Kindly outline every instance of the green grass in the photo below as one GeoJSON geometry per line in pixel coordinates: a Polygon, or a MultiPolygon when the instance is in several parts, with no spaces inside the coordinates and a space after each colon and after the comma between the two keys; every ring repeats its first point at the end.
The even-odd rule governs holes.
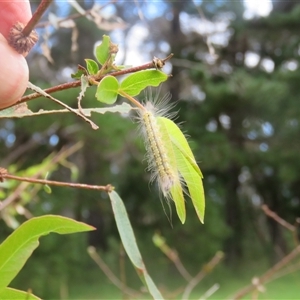
{"type": "MultiPolygon", "coordinates": [[[[257,299],[279,299],[285,300],[294,299],[300,299],[300,272],[297,272],[267,283],[264,287],[265,291],[263,293],[259,293],[257,299]]],[[[232,296],[243,287],[248,286],[251,282],[251,278],[248,280],[233,277],[229,278],[225,278],[220,283],[220,287],[218,291],[208,299],[214,300],[221,299],[228,299],[232,296]]],[[[243,299],[256,299],[255,297],[252,298],[253,294],[252,292],[247,295],[243,299]]],[[[202,295],[199,293],[197,295],[195,294],[189,299],[198,299],[202,295]]],[[[255,292],[256,296],[258,294],[255,292]]],[[[201,291],[204,293],[204,290],[201,291]]]]}
{"type": "MultiPolygon", "coordinates": [[[[189,299],[199,299],[205,292],[205,291],[215,283],[221,284],[219,290],[209,298],[210,300],[227,299],[235,294],[237,291],[251,283],[251,274],[244,274],[229,272],[227,276],[223,269],[221,273],[212,274],[203,280],[192,293],[189,299]]],[[[256,299],[280,300],[300,299],[300,272],[296,272],[285,276],[266,284],[264,293],[259,293],[258,298],[256,299]]],[[[95,299],[99,300],[108,299],[122,299],[122,294],[107,278],[103,278],[101,273],[98,284],[96,281],[83,284],[79,284],[70,288],[70,295],[69,299],[95,299]]],[[[184,280],[180,281],[180,284],[174,284],[180,280],[177,276],[172,282],[172,278],[167,278],[168,283],[156,283],[158,287],[162,288],[162,292],[166,295],[166,290],[165,286],[168,286],[168,293],[170,295],[180,287],[184,287],[184,280]]],[[[182,294],[175,295],[171,296],[164,298],[166,299],[181,299],[182,294]]],[[[137,278],[136,287],[142,287],[141,282],[137,278]]],[[[253,294],[248,294],[244,299],[252,299],[253,294]]],[[[146,295],[143,297],[138,299],[151,299],[150,295],[146,295]]],[[[256,273],[258,276],[263,273],[256,273]]],[[[96,279],[97,276],[93,278],[96,279]]]]}

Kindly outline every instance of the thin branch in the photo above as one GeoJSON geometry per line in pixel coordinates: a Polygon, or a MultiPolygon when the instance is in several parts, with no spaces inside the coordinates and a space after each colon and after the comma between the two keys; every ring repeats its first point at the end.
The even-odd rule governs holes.
{"type": "MultiPolygon", "coordinates": [[[[81,81],[79,80],[73,82],[61,84],[53,87],[48,88],[44,90],[45,93],[50,94],[56,92],[57,92],[68,89],[73,88],[79,87],[81,85],[81,81]]],[[[16,104],[10,106],[12,106],[22,103],[38,98],[42,96],[40,93],[34,93],[27,95],[23,96],[20,100],[18,100],[16,104]]]]}
{"type": "Polygon", "coordinates": [[[216,283],[217,284],[215,284],[204,293],[203,296],[201,296],[199,300],[205,300],[214,294],[220,287],[220,285],[216,283]]]}
{"type": "Polygon", "coordinates": [[[296,272],[298,272],[300,269],[300,263],[296,264],[294,264],[289,266],[283,270],[279,272],[278,272],[272,276],[272,278],[265,283],[267,283],[273,281],[290,274],[296,272]]]}
{"type": "Polygon", "coordinates": [[[192,291],[201,280],[209,273],[221,262],[224,257],[224,253],[219,251],[215,254],[215,255],[208,263],[204,265],[199,273],[190,281],[186,287],[184,292],[182,296],[182,299],[188,299],[190,294],[192,291]]]}
{"type": "MultiPolygon", "coordinates": [[[[58,25],[66,21],[76,19],[81,17],[85,17],[89,15],[93,9],[94,8],[87,10],[85,10],[85,12],[81,14],[82,13],[75,13],[67,17],[63,18],[57,22],[58,24],[58,25]]],[[[43,28],[51,25],[53,24],[49,21],[44,21],[46,22],[41,22],[36,25],[35,28],[43,28]]],[[[102,5],[99,9],[100,10],[104,9],[105,7],[116,2],[118,0],[112,0],[102,5]]]]}
{"type": "Polygon", "coordinates": [[[37,92],[43,96],[50,99],[51,100],[62,106],[68,110],[72,112],[78,116],[91,125],[92,129],[96,130],[96,129],[100,128],[98,126],[84,115],[80,113],[81,112],[77,110],[70,107],[64,103],[57,99],[53,97],[47,93],[43,90],[29,82],[28,83],[28,88],[29,88],[37,92]]]}
{"type": "Polygon", "coordinates": [[[37,24],[46,10],[50,5],[53,1],[54,0],[42,0],[37,9],[30,20],[27,24],[22,31],[22,34],[25,36],[31,35],[30,34],[37,24]]]}
{"type": "MultiPolygon", "coordinates": [[[[209,37],[210,34],[206,33],[208,34],[203,34],[204,38],[205,36],[205,41],[209,51],[210,55],[214,56],[212,57],[217,57],[216,52],[215,54],[215,49],[212,44],[208,37],[209,37]]],[[[203,21],[204,22],[208,22],[203,11],[200,6],[198,6],[194,0],[192,0],[199,14],[203,21]]]]}
{"type": "Polygon", "coordinates": [[[10,179],[18,181],[31,183],[36,184],[48,185],[57,186],[69,187],[85,189],[94,190],[99,190],[104,191],[108,193],[112,191],[114,188],[113,186],[109,184],[105,186],[93,185],[92,185],[77,183],[64,182],[54,181],[43,179],[38,179],[26,177],[17,176],[9,174],[5,168],[0,168],[0,181],[2,181],[5,179],[10,179]]]}
{"type": "Polygon", "coordinates": [[[299,245],[299,240],[297,231],[297,227],[298,223],[296,219],[296,225],[293,225],[289,223],[285,220],[280,217],[274,212],[271,210],[270,210],[268,206],[264,204],[261,207],[265,214],[273,219],[278,223],[289,230],[293,233],[293,237],[295,244],[295,245],[299,245]]]}
{"type": "MultiPolygon", "coordinates": [[[[44,172],[49,170],[49,169],[60,161],[65,159],[77,151],[82,147],[82,143],[80,142],[66,149],[63,149],[56,154],[51,160],[41,168],[31,177],[36,177],[40,176],[44,172]]],[[[0,211],[2,210],[14,202],[22,193],[28,186],[30,184],[27,182],[22,182],[4,201],[0,202],[0,211]]]]}
{"type": "Polygon", "coordinates": [[[42,0],[37,9],[29,21],[26,25],[20,22],[15,23],[10,30],[8,38],[8,42],[10,46],[16,50],[16,51],[24,56],[26,56],[34,45],[35,45],[38,40],[38,36],[34,28],[41,18],[43,14],[52,2],[54,0],[42,0]]]}
{"type": "Polygon", "coordinates": [[[154,244],[171,260],[174,264],[177,269],[184,279],[188,282],[193,278],[190,274],[186,269],[182,263],[176,250],[173,249],[169,247],[165,241],[165,240],[160,234],[156,233],[153,238],[154,244]]]}
{"type": "Polygon", "coordinates": [[[240,299],[257,288],[259,286],[261,286],[267,281],[277,272],[285,266],[300,254],[300,245],[298,245],[294,250],[271,268],[264,274],[259,278],[255,278],[255,282],[238,291],[233,297],[230,297],[230,299],[236,300],[240,299]]]}
{"type": "Polygon", "coordinates": [[[293,232],[296,230],[296,227],[293,225],[289,223],[277,215],[276,213],[269,209],[270,208],[266,205],[264,203],[261,207],[265,214],[273,219],[278,223],[289,230],[293,232]]]}
{"type": "MultiPolygon", "coordinates": [[[[171,54],[165,58],[161,59],[155,58],[152,61],[142,65],[114,72],[99,76],[92,76],[90,77],[96,81],[99,81],[106,76],[110,75],[115,77],[124,75],[132,73],[143,70],[152,69],[161,69],[165,64],[173,55],[174,54],[171,54]]],[[[77,80],[72,82],[62,84],[52,87],[48,88],[44,90],[43,91],[48,94],[65,90],[78,87],[81,85],[81,80],[77,80]]],[[[10,106],[13,106],[22,103],[41,97],[41,93],[32,93],[32,94],[24,96],[18,101],[14,104],[10,106]]],[[[8,107],[4,108],[7,109],[8,107]]],[[[1,108],[0,111],[2,110],[1,108]]]]}
{"type": "Polygon", "coordinates": [[[141,295],[142,294],[124,285],[115,275],[105,263],[101,258],[99,254],[96,251],[94,247],[90,246],[91,247],[88,247],[87,251],[90,256],[103,272],[110,281],[118,288],[127,294],[132,297],[140,297],[141,295]]]}

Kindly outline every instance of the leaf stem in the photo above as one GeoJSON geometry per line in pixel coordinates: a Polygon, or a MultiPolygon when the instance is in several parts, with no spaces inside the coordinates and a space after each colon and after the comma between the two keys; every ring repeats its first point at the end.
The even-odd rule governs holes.
{"type": "Polygon", "coordinates": [[[118,91],[118,93],[122,96],[126,98],[132,103],[136,106],[145,111],[146,110],[144,106],[141,103],[131,96],[123,91],[118,91]]]}

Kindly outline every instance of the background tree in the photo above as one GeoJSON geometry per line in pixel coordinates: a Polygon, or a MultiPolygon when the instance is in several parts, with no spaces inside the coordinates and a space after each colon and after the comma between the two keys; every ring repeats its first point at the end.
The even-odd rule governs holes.
{"type": "MultiPolygon", "coordinates": [[[[181,2],[165,1],[155,3],[115,2],[100,11],[103,22],[98,26],[85,18],[74,19],[79,34],[77,39],[78,51],[71,52],[72,27],[53,30],[52,26],[46,27],[49,32],[48,45],[53,63],[49,63],[41,53],[41,44],[28,58],[31,71],[31,81],[42,87],[51,86],[66,81],[71,71],[75,72],[77,64],[84,64],[84,59],[93,57],[93,44],[108,32],[104,24],[112,24],[110,34],[113,41],[119,44],[122,59],[126,65],[131,51],[136,51],[136,61],[131,64],[138,64],[138,57],[148,62],[154,56],[161,57],[173,51],[174,57],[167,66],[173,76],[163,87],[163,91],[171,91],[179,112],[177,122],[185,121],[183,127],[190,136],[194,151],[205,177],[204,181],[207,203],[205,226],[200,225],[191,205],[187,204],[190,216],[184,227],[173,218],[171,227],[164,215],[154,186],[148,187],[149,175],[144,170],[146,166],[141,164],[144,154],[142,142],[133,132],[135,126],[129,118],[121,121],[113,114],[93,117],[101,131],[91,132],[85,123],[71,115],[59,119],[47,116],[11,121],[1,121],[2,128],[0,153],[6,165],[15,165],[17,169],[24,169],[44,159],[47,155],[79,140],[83,141],[83,147],[70,157],[71,168],[59,167],[51,175],[52,179],[69,181],[73,172],[78,174],[76,180],[92,184],[103,183],[112,183],[124,199],[144,255],[150,262],[158,257],[158,249],[149,246],[154,232],[159,230],[175,248],[188,268],[196,270],[218,250],[223,250],[226,255],[228,266],[232,267],[260,255],[274,262],[289,251],[291,246],[278,223],[264,216],[259,207],[264,203],[289,222],[293,223],[300,213],[299,110],[299,36],[297,29],[300,11],[299,2],[274,2],[272,11],[265,17],[244,18],[245,8],[243,1],[210,1],[201,3],[190,1],[181,2]],[[137,48],[134,39],[139,41],[137,48]]],[[[88,242],[106,251],[108,259],[112,261],[110,251],[117,248],[117,235],[108,201],[91,191],[71,191],[53,188],[53,194],[59,201],[53,203],[45,192],[40,192],[30,206],[30,211],[38,215],[48,210],[52,213],[68,214],[96,226],[98,230],[87,238],[88,242]]],[[[51,7],[51,12],[60,18],[77,12],[67,4],[58,2],[51,7]]],[[[71,105],[76,105],[78,89],[57,92],[56,97],[71,105]]],[[[34,110],[55,106],[47,100],[33,100],[28,105],[34,110]]],[[[60,264],[54,260],[66,256],[62,248],[47,266],[51,270],[60,264]]],[[[90,90],[85,97],[83,105],[95,104],[94,94],[90,90]]],[[[166,267],[159,276],[163,279],[170,271],[170,265],[165,262],[166,267]]],[[[94,2],[79,2],[85,10],[91,9],[94,2]]],[[[47,247],[36,254],[51,256],[52,251],[47,247]]],[[[80,262],[89,266],[88,257],[80,262]]],[[[41,27],[40,34],[44,34],[45,28],[41,27]]]]}

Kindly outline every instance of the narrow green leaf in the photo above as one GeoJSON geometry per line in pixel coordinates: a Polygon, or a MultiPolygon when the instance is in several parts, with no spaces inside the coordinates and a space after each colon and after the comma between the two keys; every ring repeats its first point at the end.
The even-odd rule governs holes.
{"type": "Polygon", "coordinates": [[[180,182],[179,181],[173,185],[170,190],[172,197],[173,200],[175,204],[177,214],[182,224],[184,224],[186,219],[186,215],[185,204],[182,187],[180,182]]]}
{"type": "Polygon", "coordinates": [[[0,299],[19,300],[40,300],[42,299],[36,296],[31,293],[15,289],[9,288],[5,288],[0,294],[0,299]]]}
{"type": "Polygon", "coordinates": [[[123,80],[120,85],[120,90],[130,95],[131,96],[135,96],[137,95],[148,86],[157,86],[168,79],[168,75],[158,70],[144,70],[142,71],[136,72],[130,75],[123,80]]]}
{"type": "Polygon", "coordinates": [[[24,265],[32,253],[39,245],[39,238],[52,232],[60,234],[65,234],[93,230],[94,228],[88,225],[65,217],[48,215],[48,216],[37,217],[29,220],[24,223],[11,234],[0,246],[0,294],[18,273],[24,265]]]}
{"type": "Polygon", "coordinates": [[[111,76],[107,76],[102,79],[98,85],[96,93],[96,97],[98,101],[109,104],[113,104],[117,99],[118,93],[119,83],[117,79],[115,77],[111,76]]]}
{"type": "Polygon", "coordinates": [[[161,294],[153,282],[147,271],[145,266],[141,255],[137,245],[133,230],[130,223],[123,201],[115,191],[109,192],[109,194],[118,230],[125,250],[128,256],[135,267],[138,274],[145,283],[150,293],[154,299],[163,299],[161,294]]]}
{"type": "MultiPolygon", "coordinates": [[[[183,178],[187,186],[190,196],[199,219],[203,223],[204,219],[205,201],[204,195],[204,191],[202,181],[203,176],[197,164],[193,154],[186,139],[184,135],[180,129],[172,120],[162,117],[158,117],[157,121],[160,125],[161,129],[164,133],[164,141],[167,141],[168,137],[171,141],[171,143],[168,143],[168,148],[171,149],[175,158],[178,171],[183,178]]],[[[179,207],[177,211],[183,207],[179,206],[179,207]]]]}
{"type": "Polygon", "coordinates": [[[168,128],[173,144],[176,145],[194,168],[201,178],[203,178],[202,172],[201,171],[197,164],[191,149],[186,139],[186,138],[180,129],[172,120],[166,118],[160,117],[163,118],[165,123],[168,124],[168,128]]]}
{"type": "Polygon", "coordinates": [[[199,218],[202,223],[204,222],[205,200],[202,180],[203,176],[201,171],[197,164],[193,154],[186,139],[184,135],[178,126],[172,121],[166,118],[162,118],[165,124],[168,124],[169,132],[174,146],[174,150],[176,157],[179,172],[184,179],[188,188],[191,199],[193,203],[195,209],[199,218]]]}
{"type": "Polygon", "coordinates": [[[103,38],[101,44],[96,47],[95,50],[95,56],[98,62],[103,66],[109,57],[109,53],[110,37],[106,35],[103,35],[103,38]]]}
{"type": "Polygon", "coordinates": [[[137,245],[133,230],[132,228],[123,202],[119,196],[114,190],[109,194],[116,222],[121,239],[127,254],[132,262],[136,268],[140,269],[144,269],[144,266],[140,252],[137,245]]]}
{"type": "Polygon", "coordinates": [[[96,61],[95,61],[91,59],[85,59],[87,67],[88,73],[91,75],[95,75],[99,71],[99,67],[96,61]]]}
{"type": "Polygon", "coordinates": [[[160,132],[162,140],[164,144],[164,148],[166,149],[167,153],[168,160],[170,164],[170,168],[172,169],[174,174],[178,176],[175,182],[171,188],[170,191],[172,198],[175,204],[177,214],[182,224],[184,224],[186,219],[185,201],[184,200],[183,192],[179,177],[177,161],[176,156],[174,151],[174,147],[172,143],[171,137],[167,127],[164,121],[165,118],[161,118],[160,117],[156,118],[158,124],[160,128],[160,132]]]}
{"type": "Polygon", "coordinates": [[[153,299],[158,300],[164,300],[164,299],[160,292],[153,281],[149,274],[147,272],[145,273],[144,274],[144,279],[146,283],[148,289],[153,298],[153,299]]]}
{"type": "Polygon", "coordinates": [[[184,179],[188,188],[190,196],[192,201],[198,217],[201,222],[204,223],[205,201],[202,179],[191,164],[186,158],[183,154],[180,149],[175,146],[175,151],[179,162],[178,164],[180,173],[184,179]]]}

